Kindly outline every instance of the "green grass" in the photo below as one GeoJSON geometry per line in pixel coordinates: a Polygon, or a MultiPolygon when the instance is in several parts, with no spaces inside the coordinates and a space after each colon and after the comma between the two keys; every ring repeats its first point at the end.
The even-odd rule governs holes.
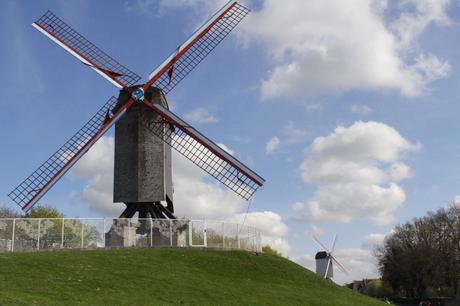
{"type": "Polygon", "coordinates": [[[65,251],[30,253],[0,253],[0,305],[246,305],[312,305],[317,306],[328,305],[339,306],[354,305],[385,305],[375,300],[355,293],[350,290],[316,277],[313,273],[286,259],[270,255],[257,255],[248,252],[187,249],[122,249],[118,250],[65,251]]]}

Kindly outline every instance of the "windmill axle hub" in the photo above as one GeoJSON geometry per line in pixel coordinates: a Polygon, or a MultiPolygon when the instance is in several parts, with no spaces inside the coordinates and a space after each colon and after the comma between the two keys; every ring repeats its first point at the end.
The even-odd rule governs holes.
{"type": "Polygon", "coordinates": [[[142,87],[138,87],[132,94],[132,96],[135,101],[139,103],[143,101],[144,99],[144,91],[142,87]]]}

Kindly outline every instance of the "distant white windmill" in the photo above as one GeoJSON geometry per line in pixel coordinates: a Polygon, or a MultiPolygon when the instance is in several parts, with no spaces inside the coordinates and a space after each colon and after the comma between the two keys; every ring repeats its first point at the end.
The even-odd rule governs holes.
{"type": "Polygon", "coordinates": [[[316,266],[316,273],[317,275],[326,279],[330,279],[333,278],[333,261],[344,273],[348,274],[348,272],[343,265],[338,262],[338,261],[333,255],[337,239],[337,235],[335,233],[330,252],[313,234],[312,238],[324,251],[318,251],[315,256],[316,266]]]}

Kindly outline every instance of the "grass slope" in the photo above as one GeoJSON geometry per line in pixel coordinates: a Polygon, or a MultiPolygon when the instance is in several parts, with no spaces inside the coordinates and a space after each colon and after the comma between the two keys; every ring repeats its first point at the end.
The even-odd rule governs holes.
{"type": "Polygon", "coordinates": [[[190,249],[121,249],[117,250],[72,251],[29,253],[0,253],[0,305],[312,305],[316,306],[327,305],[341,306],[350,305],[384,305],[379,302],[318,278],[313,273],[286,259],[268,255],[256,255],[252,253],[237,251],[221,251],[190,249]]]}

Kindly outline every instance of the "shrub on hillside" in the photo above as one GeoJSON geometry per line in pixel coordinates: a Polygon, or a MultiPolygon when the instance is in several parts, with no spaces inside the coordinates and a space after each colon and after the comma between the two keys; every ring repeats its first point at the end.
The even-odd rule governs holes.
{"type": "Polygon", "coordinates": [[[271,248],[271,247],[267,245],[262,247],[262,252],[269,255],[280,256],[282,256],[280,255],[282,254],[277,251],[271,248]]]}

